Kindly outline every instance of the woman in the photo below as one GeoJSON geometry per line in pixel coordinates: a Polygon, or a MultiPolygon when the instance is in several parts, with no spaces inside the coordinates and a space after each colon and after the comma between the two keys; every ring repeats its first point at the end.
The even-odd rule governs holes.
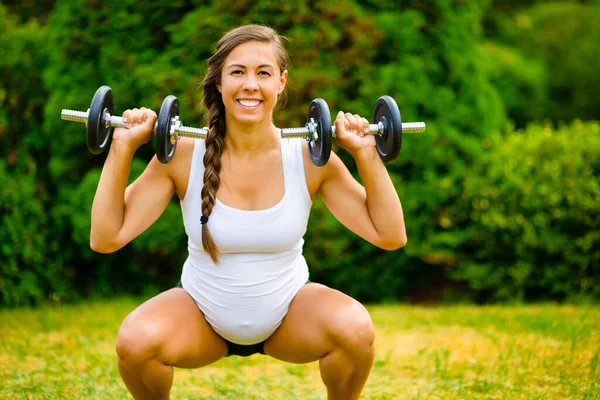
{"type": "Polygon", "coordinates": [[[358,399],[374,360],[374,328],[368,312],[359,302],[336,290],[308,281],[308,269],[301,250],[312,201],[318,194],[342,224],[374,245],[393,251],[407,243],[401,204],[389,176],[376,151],[373,135],[363,135],[369,124],[363,117],[340,112],[335,121],[338,144],[354,155],[364,186],[358,183],[334,153],[323,168],[312,165],[304,139],[281,139],[272,114],[286,86],[288,57],[279,37],[271,28],[249,24],[224,34],[208,63],[208,70],[202,86],[209,128],[206,140],[181,139],[171,163],[161,164],[154,157],[138,180],[126,187],[134,152],[151,138],[157,114],[145,108],[128,110],[122,115],[129,127],[116,129],[92,207],[91,248],[102,253],[114,252],[138,236],[160,216],[175,192],[180,198],[190,254],[183,268],[180,285],[145,302],[126,317],[119,330],[116,346],[119,373],[135,399],[168,399],[173,380],[173,367],[200,368],[228,355],[262,353],[293,364],[319,361],[321,374],[330,399],[358,399]]]}

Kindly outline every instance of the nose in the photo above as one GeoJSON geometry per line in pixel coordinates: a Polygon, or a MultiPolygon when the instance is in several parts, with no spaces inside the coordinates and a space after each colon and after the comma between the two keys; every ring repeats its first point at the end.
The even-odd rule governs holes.
{"type": "Polygon", "coordinates": [[[252,92],[257,91],[259,88],[256,78],[253,74],[246,74],[246,79],[244,83],[243,88],[245,91],[252,92]]]}

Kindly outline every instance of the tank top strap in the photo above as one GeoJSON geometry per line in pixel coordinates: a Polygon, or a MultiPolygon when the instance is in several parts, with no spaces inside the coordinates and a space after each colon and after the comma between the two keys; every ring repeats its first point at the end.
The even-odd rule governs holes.
{"type": "Polygon", "coordinates": [[[306,140],[302,139],[282,139],[282,154],[286,186],[286,191],[293,192],[297,201],[305,201],[309,204],[312,204],[306,183],[306,179],[304,167],[303,154],[302,146],[307,144],[306,140]]]}
{"type": "Polygon", "coordinates": [[[205,144],[205,140],[195,140],[194,147],[190,169],[190,174],[188,179],[188,183],[187,192],[185,198],[192,197],[187,195],[194,192],[198,197],[203,185],[204,170],[203,159],[206,151],[205,144]]]}

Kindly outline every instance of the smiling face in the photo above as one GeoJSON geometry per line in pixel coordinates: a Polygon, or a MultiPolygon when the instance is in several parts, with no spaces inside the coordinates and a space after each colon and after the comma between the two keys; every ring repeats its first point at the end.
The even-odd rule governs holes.
{"type": "Polygon", "coordinates": [[[273,111],[277,103],[278,97],[282,92],[285,86],[287,78],[287,71],[281,71],[279,66],[277,53],[273,45],[269,43],[255,41],[251,41],[239,45],[230,52],[226,59],[221,72],[221,83],[216,86],[221,93],[226,112],[226,119],[229,126],[236,123],[240,123],[254,125],[264,123],[271,123],[273,111]]]}

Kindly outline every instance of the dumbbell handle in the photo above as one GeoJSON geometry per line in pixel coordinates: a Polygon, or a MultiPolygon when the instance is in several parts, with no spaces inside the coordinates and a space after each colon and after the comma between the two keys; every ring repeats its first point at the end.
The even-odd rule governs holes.
{"type": "MultiPolygon", "coordinates": [[[[281,129],[281,136],[284,138],[299,138],[312,139],[316,129],[316,124],[309,122],[305,127],[297,128],[285,128],[281,129]]],[[[426,124],[423,122],[410,122],[406,123],[402,123],[402,133],[405,134],[424,133],[426,130],[426,124]]],[[[377,124],[370,124],[368,134],[373,135],[383,135],[384,127],[381,122],[377,124]]],[[[336,127],[332,125],[332,136],[336,138],[336,127]]]]}
{"type": "MultiPolygon", "coordinates": [[[[207,128],[188,127],[180,124],[178,117],[175,117],[171,125],[174,129],[170,136],[175,138],[179,137],[204,138],[207,136],[208,130],[207,128]]],[[[61,119],[67,121],[83,123],[87,126],[88,116],[88,112],[84,112],[66,109],[61,110],[61,119]]],[[[127,127],[127,124],[123,121],[122,117],[114,116],[105,111],[104,114],[104,121],[107,127],[127,127]]],[[[156,132],[157,123],[156,125],[155,123],[154,130],[156,132]]]]}
{"type": "MultiPolygon", "coordinates": [[[[424,122],[409,122],[405,123],[402,123],[402,133],[405,134],[424,133],[426,130],[426,126],[424,122]]],[[[383,135],[384,126],[380,123],[376,124],[369,124],[369,132],[366,134],[375,135],[383,135]]],[[[336,127],[332,126],[333,137],[337,136],[336,135],[336,127]]]]}

